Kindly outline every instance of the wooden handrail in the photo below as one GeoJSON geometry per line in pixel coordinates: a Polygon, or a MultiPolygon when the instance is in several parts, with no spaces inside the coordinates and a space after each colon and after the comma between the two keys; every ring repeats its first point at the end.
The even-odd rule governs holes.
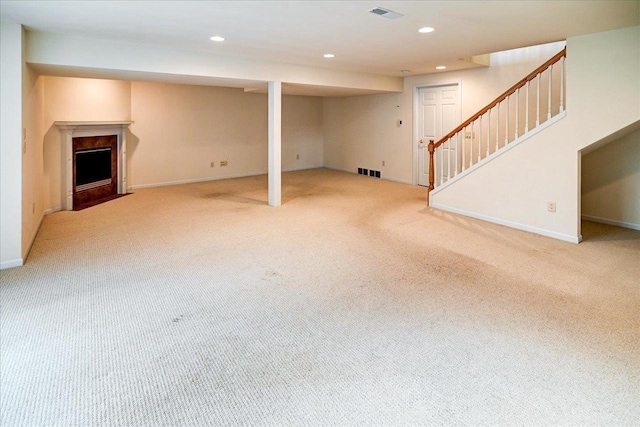
{"type": "Polygon", "coordinates": [[[539,74],[545,70],[551,65],[559,61],[561,58],[566,56],[566,46],[564,49],[537,68],[524,78],[518,82],[482,109],[446,135],[437,142],[435,144],[434,149],[440,146],[447,140],[452,137],[465,128],[488,111],[504,100],[508,96],[514,93],[528,82],[532,80],[539,74]]]}

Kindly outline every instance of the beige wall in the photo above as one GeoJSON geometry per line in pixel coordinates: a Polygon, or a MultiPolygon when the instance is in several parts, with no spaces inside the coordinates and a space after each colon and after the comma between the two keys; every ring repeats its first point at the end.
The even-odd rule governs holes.
{"type": "Polygon", "coordinates": [[[44,78],[39,76],[26,65],[23,70],[23,137],[27,137],[23,142],[22,169],[22,242],[23,258],[26,258],[44,215],[45,205],[45,194],[43,186],[44,176],[44,148],[43,144],[44,136],[43,120],[44,116],[44,78]]]}
{"type": "Polygon", "coordinates": [[[61,142],[59,130],[54,124],[55,121],[126,121],[131,120],[131,83],[126,81],[94,79],[86,79],[46,76],[44,80],[44,144],[43,148],[44,156],[43,168],[44,174],[42,182],[45,211],[58,210],[61,206],[61,142]]]}
{"type": "MultiPolygon", "coordinates": [[[[110,80],[54,77],[43,77],[43,123],[44,135],[42,172],[35,170],[32,176],[43,175],[38,181],[45,212],[61,209],[61,142],[55,121],[134,121],[127,135],[128,185],[134,188],[267,173],[267,98],[265,94],[245,93],[242,89],[110,80]],[[222,160],[228,161],[228,167],[219,167],[222,160]],[[210,167],[210,162],[215,162],[215,168],[210,167]]],[[[320,98],[291,96],[284,96],[282,104],[282,170],[291,170],[321,167],[323,163],[322,102],[320,98]]]]}
{"type": "Polygon", "coordinates": [[[488,164],[433,195],[432,202],[435,206],[577,243],[580,238],[580,150],[640,120],[640,26],[624,29],[572,38],[567,41],[567,117],[515,147],[488,164]],[[557,212],[547,212],[548,201],[556,201],[557,212]]]}
{"type": "Polygon", "coordinates": [[[640,230],[640,129],[587,154],[582,157],[582,215],[587,218],[640,230]]]}
{"type": "Polygon", "coordinates": [[[324,120],[324,162],[325,166],[355,173],[359,167],[381,171],[382,178],[411,183],[411,151],[410,136],[411,122],[401,114],[403,109],[399,106],[400,95],[392,94],[340,98],[325,98],[323,102],[324,120]],[[397,121],[403,117],[403,125],[398,125],[397,121]],[[385,166],[381,165],[384,160],[385,166]]]}
{"type": "MultiPolygon", "coordinates": [[[[132,119],[136,122],[132,125],[128,143],[128,155],[130,159],[130,184],[132,188],[267,173],[267,127],[268,109],[266,94],[246,93],[241,89],[215,87],[134,82],[131,87],[132,119]],[[219,165],[224,159],[229,163],[225,168],[219,165]]],[[[320,98],[285,96],[282,103],[282,170],[302,169],[322,166],[322,113],[320,98]]]]}

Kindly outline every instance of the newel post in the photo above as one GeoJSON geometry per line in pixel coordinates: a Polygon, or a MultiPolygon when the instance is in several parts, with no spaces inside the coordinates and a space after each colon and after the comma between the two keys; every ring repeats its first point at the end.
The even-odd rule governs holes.
{"type": "Polygon", "coordinates": [[[434,157],[435,147],[434,140],[430,140],[428,145],[429,159],[429,184],[427,196],[427,202],[429,202],[429,195],[430,191],[434,189],[434,157]]]}

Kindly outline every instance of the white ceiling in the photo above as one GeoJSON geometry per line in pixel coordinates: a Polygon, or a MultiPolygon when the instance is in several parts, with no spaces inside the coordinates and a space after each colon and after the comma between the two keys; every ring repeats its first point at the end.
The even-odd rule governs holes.
{"type": "Polygon", "coordinates": [[[574,36],[640,24],[640,1],[15,1],[1,0],[0,15],[3,20],[20,23],[28,29],[163,46],[188,50],[205,51],[215,55],[241,57],[341,70],[401,77],[400,69],[408,69],[412,75],[436,72],[435,65],[445,65],[451,70],[475,66],[459,58],[562,40],[574,36]],[[397,19],[391,20],[368,12],[375,7],[382,7],[405,15],[397,19]],[[429,34],[418,34],[417,29],[424,26],[436,27],[436,31],[429,34]],[[208,39],[213,35],[225,36],[226,42],[214,43],[208,39]],[[323,53],[334,53],[336,57],[329,60],[322,58],[323,53]]]}

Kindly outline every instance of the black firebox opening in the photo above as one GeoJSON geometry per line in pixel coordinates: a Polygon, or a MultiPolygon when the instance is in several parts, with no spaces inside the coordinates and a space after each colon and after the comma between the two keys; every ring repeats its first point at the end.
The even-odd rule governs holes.
{"type": "Polygon", "coordinates": [[[98,181],[106,180],[111,178],[111,164],[112,148],[107,147],[103,148],[80,150],[76,151],[76,186],[92,183],[98,181]]]}

